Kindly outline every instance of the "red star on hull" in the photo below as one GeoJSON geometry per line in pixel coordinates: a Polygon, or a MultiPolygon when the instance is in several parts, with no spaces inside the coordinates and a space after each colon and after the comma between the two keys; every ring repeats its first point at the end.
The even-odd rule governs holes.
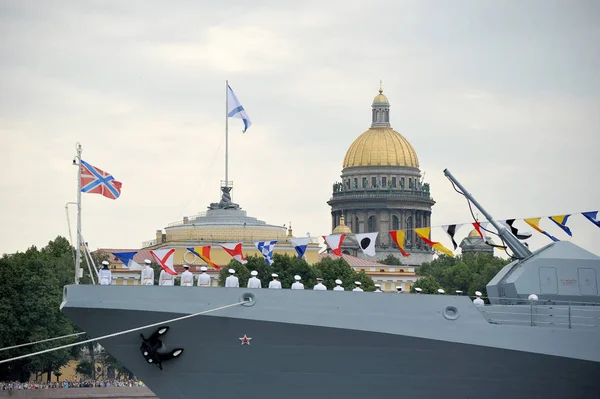
{"type": "Polygon", "coordinates": [[[241,342],[241,345],[248,344],[246,345],[250,345],[250,341],[252,338],[246,336],[246,334],[243,336],[245,337],[239,338],[241,342]]]}

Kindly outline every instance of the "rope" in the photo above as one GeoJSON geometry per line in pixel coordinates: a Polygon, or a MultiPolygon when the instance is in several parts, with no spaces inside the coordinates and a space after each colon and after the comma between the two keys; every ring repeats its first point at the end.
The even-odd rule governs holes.
{"type": "Polygon", "coordinates": [[[33,342],[2,348],[0,348],[0,352],[8,350],[27,346],[50,341],[57,340],[65,338],[72,337],[80,335],[85,334],[85,332],[79,332],[81,333],[76,333],[62,336],[53,338],[50,338],[33,342]]]}
{"type": "Polygon", "coordinates": [[[70,202],[65,205],[65,209],[66,213],[68,226],[69,236],[69,240],[72,248],[73,248],[72,252],[73,256],[73,260],[74,264],[76,263],[76,259],[75,244],[73,244],[73,243],[70,218],[68,206],[73,203],[71,202],[70,202]]]}
{"type": "Polygon", "coordinates": [[[118,332],[82,341],[32,353],[4,360],[0,360],[0,364],[38,355],[72,347],[92,342],[114,337],[141,330],[162,325],[166,323],[170,323],[221,310],[240,305],[248,301],[239,302],[200,312],[156,323],[118,332]]]}

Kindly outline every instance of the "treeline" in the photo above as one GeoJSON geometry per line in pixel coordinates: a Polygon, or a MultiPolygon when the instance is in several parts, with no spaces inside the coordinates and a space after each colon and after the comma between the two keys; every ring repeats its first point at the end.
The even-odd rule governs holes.
{"type": "MultiPolygon", "coordinates": [[[[66,239],[60,236],[41,249],[32,246],[24,252],[3,255],[0,259],[0,348],[8,347],[55,337],[81,332],[73,323],[60,312],[63,287],[74,282],[74,249],[66,239]]],[[[107,370],[122,371],[121,366],[111,357],[92,345],[84,347],[77,346],[6,363],[0,364],[0,381],[28,381],[31,374],[47,373],[48,380],[54,380],[52,374],[60,378],[60,369],[70,361],[86,355],[90,366],[84,367],[85,376],[94,378],[97,370],[93,365],[98,360],[107,370]]],[[[86,334],[75,337],[0,352],[0,360],[11,358],[87,339],[86,334]]],[[[84,270],[83,284],[91,282],[85,261],[82,266],[84,270]]]]}
{"type": "Polygon", "coordinates": [[[419,267],[418,272],[421,277],[411,288],[411,292],[415,292],[413,288],[420,287],[423,293],[432,294],[436,294],[438,289],[441,288],[445,290],[446,294],[455,294],[456,290],[462,291],[464,295],[474,296],[476,291],[482,292],[483,296],[487,296],[486,285],[510,260],[506,260],[489,254],[481,253],[468,253],[453,257],[443,255],[431,262],[424,263],[419,267]]]}
{"type": "Polygon", "coordinates": [[[256,270],[263,288],[267,288],[269,283],[272,279],[271,274],[276,272],[283,288],[290,288],[295,281],[294,276],[299,274],[306,289],[312,289],[316,283],[316,277],[323,278],[323,283],[329,290],[334,287],[336,278],[342,280],[344,289],[350,290],[355,287],[354,281],[362,282],[361,288],[365,291],[374,291],[374,281],[362,271],[357,272],[342,258],[335,259],[327,257],[313,265],[309,265],[304,259],[293,256],[274,254],[273,258],[274,263],[268,267],[263,256],[250,256],[246,258],[248,263],[244,265],[234,260],[220,270],[219,285],[224,286],[225,280],[229,274],[228,270],[232,268],[236,271],[235,275],[239,278],[240,287],[246,287],[252,270],[256,270]]]}

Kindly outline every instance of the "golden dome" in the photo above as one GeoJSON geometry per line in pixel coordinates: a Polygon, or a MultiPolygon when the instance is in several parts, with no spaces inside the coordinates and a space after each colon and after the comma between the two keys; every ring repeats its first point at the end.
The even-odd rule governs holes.
{"type": "Polygon", "coordinates": [[[383,89],[380,88],[379,93],[374,99],[373,101],[374,105],[376,103],[388,103],[389,105],[389,101],[388,99],[385,95],[381,94],[383,93],[383,89]]]}
{"type": "Polygon", "coordinates": [[[345,219],[343,215],[342,215],[340,219],[340,224],[333,230],[333,234],[350,234],[352,233],[349,227],[345,225],[345,219]]]}
{"type": "Polygon", "coordinates": [[[471,237],[481,237],[479,233],[478,234],[477,230],[473,229],[469,234],[468,236],[471,237]]]}
{"type": "Polygon", "coordinates": [[[352,144],[346,153],[343,164],[344,168],[350,167],[371,166],[398,166],[419,167],[418,157],[412,145],[400,134],[394,130],[388,127],[376,127],[369,129],[358,137],[352,144]]]}

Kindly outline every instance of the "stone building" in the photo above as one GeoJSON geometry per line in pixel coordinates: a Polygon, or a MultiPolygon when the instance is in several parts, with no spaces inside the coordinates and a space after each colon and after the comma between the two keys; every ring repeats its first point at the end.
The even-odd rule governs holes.
{"type": "MultiPolygon", "coordinates": [[[[388,234],[390,230],[407,229],[405,248],[412,255],[405,259],[412,267],[433,260],[433,252],[411,229],[431,226],[431,208],[435,203],[430,194],[429,184],[423,182],[416,151],[406,138],[392,128],[390,124],[390,103],[380,87],[379,93],[374,99],[372,105],[372,123],[370,128],[359,136],[350,146],[344,158],[340,182],[334,183],[332,195],[328,203],[331,207],[332,231],[350,234],[369,232],[379,232],[376,245],[377,261],[391,254],[397,257],[402,256],[388,234]]],[[[351,234],[346,239],[342,248],[345,253],[365,258],[351,234]]]]}
{"type": "MultiPolygon", "coordinates": [[[[182,218],[183,219],[169,224],[164,228],[156,231],[155,239],[144,242],[141,249],[103,249],[97,250],[108,256],[114,285],[138,285],[140,272],[127,269],[119,260],[112,255],[113,252],[129,252],[138,251],[134,258],[135,263],[143,264],[144,259],[154,260],[149,250],[166,249],[175,249],[173,260],[175,271],[181,274],[184,264],[189,264],[191,273],[198,274],[202,266],[208,266],[208,272],[213,278],[213,285],[217,284],[219,274],[218,270],[209,266],[200,258],[186,249],[201,246],[211,246],[211,261],[222,267],[228,264],[232,258],[219,244],[241,242],[244,256],[262,255],[253,243],[260,241],[277,241],[273,253],[298,256],[290,240],[294,238],[291,226],[271,225],[247,214],[239,205],[232,202],[230,194],[231,188],[222,187],[223,194],[220,203],[211,203],[207,210],[196,215],[182,218]]],[[[312,238],[303,258],[310,264],[317,263],[320,246],[316,238],[312,238]]]]}

